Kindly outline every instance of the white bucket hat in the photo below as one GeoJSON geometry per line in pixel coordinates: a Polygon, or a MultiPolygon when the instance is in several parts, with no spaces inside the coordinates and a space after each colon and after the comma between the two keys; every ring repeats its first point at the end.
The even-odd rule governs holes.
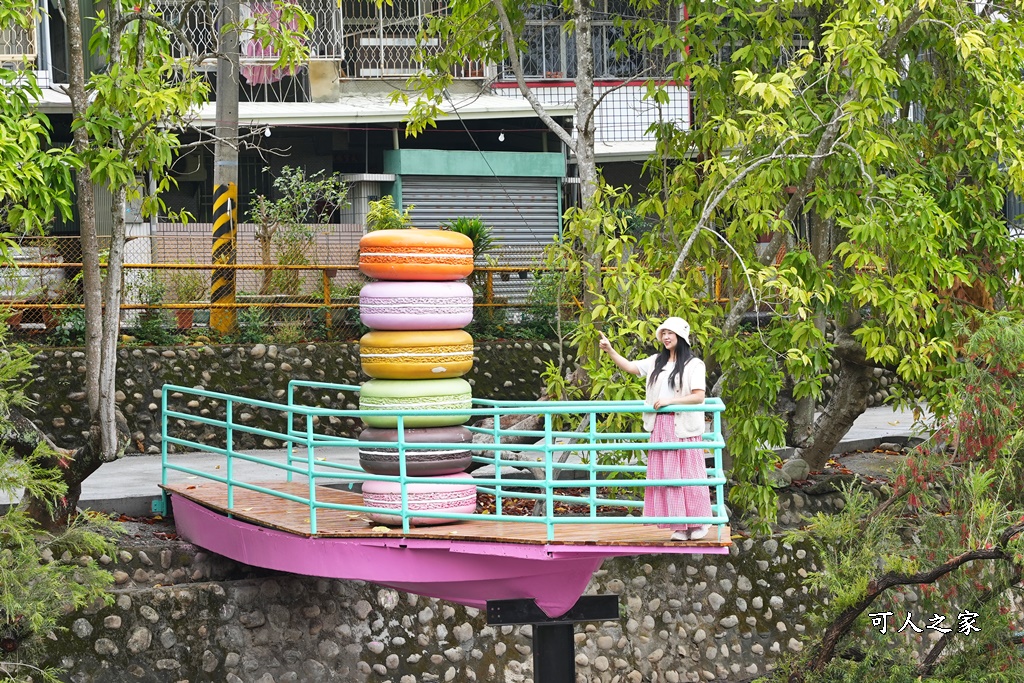
{"type": "Polygon", "coordinates": [[[677,336],[681,338],[690,346],[690,326],[685,320],[680,317],[673,316],[666,319],[656,330],[655,337],[657,338],[662,330],[668,330],[674,332],[677,336]]]}

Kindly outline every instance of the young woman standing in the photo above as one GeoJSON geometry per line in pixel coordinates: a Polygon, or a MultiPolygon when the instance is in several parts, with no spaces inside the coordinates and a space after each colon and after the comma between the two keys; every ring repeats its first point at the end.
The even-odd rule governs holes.
{"type": "MultiPolygon", "coordinates": [[[[647,379],[645,403],[656,410],[671,405],[695,405],[704,403],[706,386],[704,363],[692,354],[690,343],[690,325],[680,317],[669,317],[657,328],[656,337],[662,348],[658,354],[636,361],[628,360],[616,352],[607,338],[601,333],[600,347],[621,370],[647,379]]],[[[711,517],[710,492],[708,488],[695,486],[677,487],[656,486],[645,489],[644,515],[655,517],[680,516],[711,517]]],[[[674,450],[652,449],[648,453],[647,479],[706,479],[705,453],[702,448],[684,449],[674,450]]],[[[674,413],[644,413],[643,418],[644,429],[651,432],[650,443],[685,442],[700,442],[704,432],[704,412],[681,411],[674,413]]],[[[671,528],[673,541],[699,540],[707,536],[710,525],[678,525],[658,524],[663,528],[671,528]]]]}

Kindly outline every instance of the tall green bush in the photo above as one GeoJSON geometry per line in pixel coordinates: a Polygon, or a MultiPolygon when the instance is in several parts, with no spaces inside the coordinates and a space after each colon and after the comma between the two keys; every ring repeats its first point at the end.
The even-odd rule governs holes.
{"type": "Polygon", "coordinates": [[[472,240],[474,261],[478,261],[489,253],[496,245],[493,235],[493,228],[487,224],[479,217],[458,217],[442,224],[442,228],[465,235],[472,240]]]}
{"type": "Polygon", "coordinates": [[[403,211],[399,211],[395,206],[393,196],[385,195],[379,200],[369,202],[369,209],[366,219],[366,228],[367,232],[382,230],[404,229],[412,227],[410,213],[413,207],[409,206],[403,211]]]}
{"type": "MultiPolygon", "coordinates": [[[[53,505],[67,494],[59,469],[68,464],[71,454],[54,451],[41,437],[33,450],[23,440],[19,441],[25,452],[17,452],[11,447],[0,448],[0,494],[16,502],[0,513],[0,679],[57,681],[60,672],[51,668],[40,668],[38,664],[50,639],[60,637],[60,619],[67,613],[98,602],[109,603],[113,597],[105,591],[114,583],[111,574],[102,569],[95,558],[114,553],[108,533],[114,526],[99,515],[86,511],[78,512],[66,529],[55,531],[44,529],[26,513],[25,507],[17,502],[27,496],[53,505]],[[56,458],[57,468],[44,467],[44,460],[56,458]]],[[[12,411],[26,409],[30,406],[23,390],[23,379],[32,366],[32,356],[24,347],[8,343],[6,328],[0,326],[0,433],[6,436],[13,432],[12,411]]]]}

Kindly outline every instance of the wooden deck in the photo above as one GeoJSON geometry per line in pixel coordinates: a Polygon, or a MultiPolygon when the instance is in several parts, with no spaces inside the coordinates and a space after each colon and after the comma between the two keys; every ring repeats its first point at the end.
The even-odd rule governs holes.
{"type": "MultiPolygon", "coordinates": [[[[671,542],[669,530],[641,524],[559,524],[554,526],[555,540],[548,541],[544,524],[473,520],[426,527],[413,527],[407,535],[399,528],[384,527],[370,520],[365,513],[336,510],[319,510],[317,520],[318,538],[414,538],[525,544],[532,545],[667,547],[719,548],[731,545],[729,526],[722,527],[720,536],[713,527],[707,538],[688,542],[671,542]]],[[[229,512],[234,519],[309,538],[309,507],[304,504],[237,487],[234,491],[235,508],[229,512]]],[[[193,485],[174,484],[164,487],[168,493],[186,498],[215,511],[228,515],[226,485],[214,482],[193,485]]],[[[361,494],[320,486],[316,486],[317,501],[348,505],[363,506],[361,494]]],[[[308,485],[304,482],[254,483],[261,487],[301,497],[308,496],[308,485]]]]}

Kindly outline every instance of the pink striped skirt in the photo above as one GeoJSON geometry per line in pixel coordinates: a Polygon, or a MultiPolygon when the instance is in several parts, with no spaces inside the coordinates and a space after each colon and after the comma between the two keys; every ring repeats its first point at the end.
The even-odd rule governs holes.
{"type": "MultiPolygon", "coordinates": [[[[702,486],[670,487],[661,486],[645,488],[644,515],[652,517],[686,516],[711,517],[710,489],[702,486]]],[[[707,479],[704,449],[680,449],[676,450],[652,450],[648,452],[647,479],[707,479]]],[[[657,414],[650,439],[651,443],[701,441],[702,437],[675,438],[673,413],[657,414]]],[[[661,528],[669,528],[673,530],[685,530],[701,526],[697,524],[657,524],[661,528]]]]}

